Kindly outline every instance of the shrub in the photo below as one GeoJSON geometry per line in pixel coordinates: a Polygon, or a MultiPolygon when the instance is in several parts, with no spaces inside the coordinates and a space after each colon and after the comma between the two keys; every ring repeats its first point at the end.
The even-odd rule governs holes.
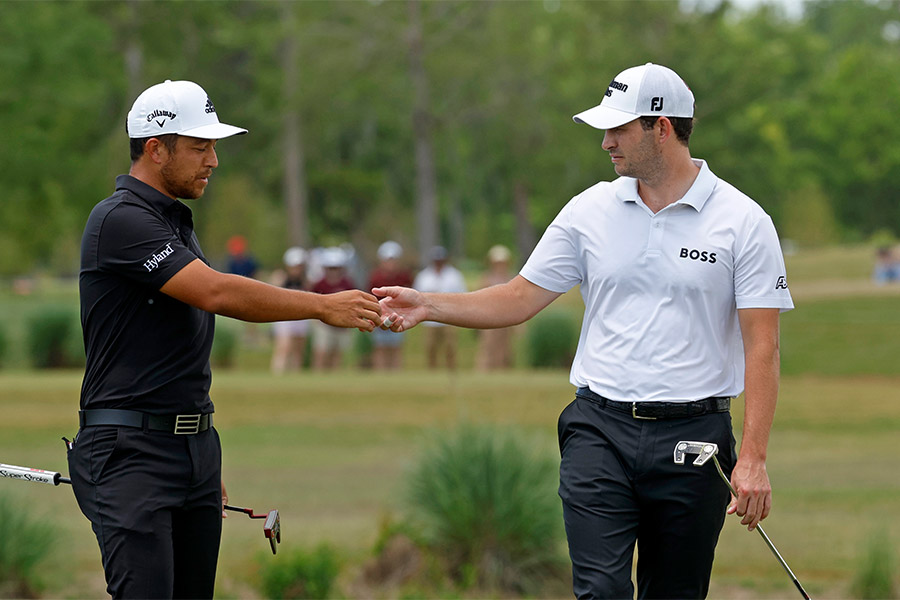
{"type": "Polygon", "coordinates": [[[857,572],[852,582],[852,594],[854,598],[864,599],[881,599],[896,598],[896,588],[894,584],[894,552],[886,529],[880,529],[868,537],[866,548],[860,561],[857,572]]]}
{"type": "Polygon", "coordinates": [[[51,307],[43,312],[31,316],[27,325],[27,346],[32,364],[35,368],[59,368],[79,366],[81,362],[81,357],[74,354],[74,349],[79,342],[80,334],[77,315],[73,315],[73,311],[66,307],[51,307]]]}
{"type": "Polygon", "coordinates": [[[573,317],[566,313],[557,311],[539,315],[529,325],[527,339],[529,365],[535,367],[566,368],[570,367],[575,354],[578,340],[578,327],[573,317]]]}
{"type": "Polygon", "coordinates": [[[0,597],[27,598],[36,598],[43,585],[39,577],[39,567],[49,556],[56,542],[55,531],[51,525],[34,516],[25,505],[14,501],[0,494],[0,597]]]}
{"type": "Polygon", "coordinates": [[[557,477],[557,460],[553,457],[538,453],[524,438],[509,430],[465,425],[452,432],[437,436],[421,455],[421,459],[409,476],[407,493],[413,520],[417,523],[427,546],[447,564],[452,578],[463,587],[477,585],[484,589],[530,594],[538,593],[551,581],[555,584],[565,567],[565,560],[560,552],[563,538],[561,506],[556,493],[557,477]]]}
{"type": "Polygon", "coordinates": [[[4,366],[3,365],[4,361],[8,347],[7,335],[3,327],[0,327],[0,367],[4,366]]]}
{"type": "Polygon", "coordinates": [[[210,361],[212,366],[222,368],[231,368],[234,364],[238,346],[238,334],[231,328],[221,326],[221,323],[217,323],[211,351],[210,361]]]}
{"type": "Polygon", "coordinates": [[[275,561],[268,560],[262,570],[263,593],[266,598],[277,599],[292,599],[296,598],[315,599],[335,598],[333,592],[334,584],[340,569],[340,562],[334,550],[326,545],[321,545],[312,551],[295,551],[284,556],[281,560],[275,561]]]}

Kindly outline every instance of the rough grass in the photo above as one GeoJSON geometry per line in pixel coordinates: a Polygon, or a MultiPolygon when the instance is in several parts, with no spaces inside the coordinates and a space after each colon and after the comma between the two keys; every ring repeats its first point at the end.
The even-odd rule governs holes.
{"type": "MultiPolygon", "coordinates": [[[[284,549],[330,543],[347,556],[348,564],[361,563],[375,543],[381,518],[400,509],[402,481],[432,432],[464,420],[522,426],[548,454],[555,455],[555,419],[572,394],[563,372],[488,375],[409,372],[394,376],[346,371],[335,375],[298,375],[274,379],[263,373],[224,373],[216,376],[213,390],[225,457],[224,473],[232,502],[262,510],[278,507],[282,514],[284,549]]],[[[769,470],[775,491],[775,510],[765,524],[768,533],[809,592],[819,597],[846,598],[863,538],[875,525],[887,531],[895,547],[900,545],[900,481],[893,474],[900,406],[895,400],[899,377],[846,377],[790,376],[783,379],[782,396],[770,445],[769,470]]],[[[80,372],[46,374],[0,374],[0,461],[65,471],[64,449],[59,437],[73,433],[80,372]]],[[[48,584],[51,596],[98,597],[103,589],[98,553],[90,527],[78,511],[69,489],[2,480],[0,486],[52,515],[67,542],[67,550],[48,584]]],[[[715,565],[713,597],[789,597],[793,592],[790,582],[757,534],[745,531],[733,517],[726,522],[715,565]]],[[[258,523],[231,514],[225,526],[218,587],[222,595],[253,596],[250,585],[258,575],[258,558],[269,551],[258,523]]],[[[735,428],[740,432],[742,404],[734,406],[735,428]]]]}

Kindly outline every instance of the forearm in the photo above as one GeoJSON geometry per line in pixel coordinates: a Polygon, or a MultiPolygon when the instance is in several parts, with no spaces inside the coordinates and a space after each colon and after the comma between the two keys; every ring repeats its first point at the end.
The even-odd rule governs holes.
{"type": "Polygon", "coordinates": [[[207,311],[250,322],[264,322],[309,319],[320,319],[323,314],[323,304],[327,301],[327,297],[319,294],[276,287],[256,280],[236,275],[224,275],[210,296],[207,311]]]}
{"type": "Polygon", "coordinates": [[[559,295],[536,286],[517,276],[510,282],[478,290],[473,292],[452,294],[430,293],[423,294],[426,303],[427,313],[426,320],[436,321],[455,326],[478,329],[502,328],[519,324],[531,318],[559,295]]]}
{"type": "Polygon", "coordinates": [[[745,402],[743,431],[739,459],[766,461],[768,442],[776,407],[779,384],[780,358],[777,342],[767,344],[762,344],[749,349],[745,358],[745,402]]]}

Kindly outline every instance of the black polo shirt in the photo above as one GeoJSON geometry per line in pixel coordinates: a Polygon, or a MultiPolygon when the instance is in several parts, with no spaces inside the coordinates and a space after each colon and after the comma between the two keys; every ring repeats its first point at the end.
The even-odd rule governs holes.
{"type": "Polygon", "coordinates": [[[81,318],[86,354],[86,370],[81,393],[81,409],[124,408],[156,414],[212,413],[213,406],[208,394],[211,382],[209,359],[214,333],[215,316],[163,294],[159,290],[173,275],[198,257],[206,263],[193,229],[192,213],[188,207],[131,176],[117,176],[115,193],[95,206],[88,219],[82,239],[80,281],[81,318]]]}

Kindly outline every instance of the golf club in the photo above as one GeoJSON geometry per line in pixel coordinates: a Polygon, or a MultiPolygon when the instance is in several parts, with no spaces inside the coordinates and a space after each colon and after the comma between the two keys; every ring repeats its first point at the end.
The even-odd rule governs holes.
{"type": "MultiPolygon", "coordinates": [[[[71,479],[57,472],[0,463],[0,476],[24,481],[49,484],[55,486],[65,483],[71,485],[71,479]]],[[[277,508],[264,514],[256,514],[252,509],[227,505],[223,505],[225,510],[245,513],[252,519],[266,519],[264,523],[264,535],[269,541],[273,554],[276,554],[276,544],[281,542],[280,517],[277,508]]]]}
{"type": "Polygon", "coordinates": [[[237,512],[241,512],[248,515],[250,519],[266,519],[264,523],[264,535],[269,541],[273,555],[277,553],[277,544],[281,541],[280,518],[279,513],[277,509],[272,510],[265,514],[257,514],[250,508],[244,508],[225,504],[223,509],[237,512]]]}
{"type": "MultiPolygon", "coordinates": [[[[684,465],[685,454],[698,454],[697,458],[693,462],[693,466],[703,466],[711,457],[720,477],[725,483],[733,496],[737,499],[737,494],[731,483],[724,473],[717,459],[718,448],[717,444],[709,442],[681,441],[676,444],[674,452],[674,463],[684,465]]],[[[756,529],[802,595],[805,600],[811,599],[761,526],[757,525],[756,529]]]]}
{"type": "Polygon", "coordinates": [[[26,481],[49,484],[57,486],[61,483],[71,484],[71,479],[64,477],[59,472],[55,472],[11,465],[0,463],[0,477],[4,477],[26,481]]]}

